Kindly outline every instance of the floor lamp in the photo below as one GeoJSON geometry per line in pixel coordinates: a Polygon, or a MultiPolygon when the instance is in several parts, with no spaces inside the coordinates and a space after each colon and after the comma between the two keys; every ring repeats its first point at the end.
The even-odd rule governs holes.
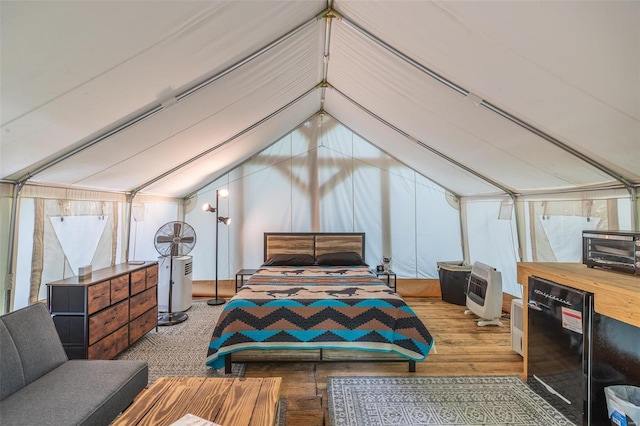
{"type": "Polygon", "coordinates": [[[226,198],[228,195],[228,191],[224,189],[222,190],[216,190],[216,206],[212,207],[209,203],[203,204],[203,210],[217,214],[215,223],[216,231],[215,244],[216,248],[215,255],[215,298],[207,300],[207,305],[221,305],[227,302],[225,300],[218,297],[218,227],[221,222],[228,226],[230,222],[230,217],[223,217],[219,216],[219,197],[226,198]]]}

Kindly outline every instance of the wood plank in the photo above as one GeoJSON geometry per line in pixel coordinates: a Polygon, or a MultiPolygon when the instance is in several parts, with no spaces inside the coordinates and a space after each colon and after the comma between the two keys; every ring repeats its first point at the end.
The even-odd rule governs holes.
{"type": "Polygon", "coordinates": [[[145,277],[146,284],[146,288],[150,288],[157,285],[158,283],[158,274],[159,270],[158,263],[147,268],[146,269],[146,279],[145,277]]]}
{"type": "Polygon", "coordinates": [[[110,280],[111,304],[114,304],[119,301],[123,300],[129,297],[129,279],[128,275],[122,275],[124,276],[117,277],[110,280]]]}
{"type": "Polygon", "coordinates": [[[205,419],[216,419],[220,412],[229,391],[234,384],[234,378],[226,377],[215,380],[207,380],[201,384],[198,390],[198,399],[192,403],[189,409],[190,413],[205,419]]]}
{"type": "Polygon", "coordinates": [[[320,360],[320,349],[303,349],[299,350],[279,349],[275,349],[267,351],[258,349],[251,349],[249,350],[239,351],[231,354],[232,362],[251,362],[260,361],[264,362],[275,361],[313,361],[320,360]]]}
{"type": "Polygon", "coordinates": [[[273,234],[269,235],[265,235],[265,247],[264,260],[266,260],[275,254],[305,254],[314,255],[314,251],[315,243],[313,235],[288,235],[273,234]]]}
{"type": "Polygon", "coordinates": [[[143,336],[148,332],[157,326],[158,316],[157,305],[151,309],[137,318],[132,320],[129,325],[129,343],[132,344],[143,336]]]}
{"type": "Polygon", "coordinates": [[[147,288],[146,283],[146,270],[137,270],[139,271],[134,271],[130,273],[131,281],[131,295],[139,293],[147,288]]]}
{"type": "Polygon", "coordinates": [[[311,411],[297,411],[293,412],[287,411],[286,418],[286,424],[289,425],[322,426],[325,425],[329,425],[328,416],[326,423],[323,417],[324,410],[315,410],[311,411]]]}
{"type": "Polygon", "coordinates": [[[250,423],[250,426],[273,426],[276,420],[279,403],[279,391],[281,384],[281,377],[264,379],[256,402],[256,407],[265,407],[267,408],[258,410],[254,408],[250,423]]]}
{"type": "Polygon", "coordinates": [[[81,278],[77,275],[72,277],[48,283],[46,285],[53,286],[61,285],[63,286],[71,284],[76,285],[81,285],[85,286],[94,284],[105,280],[109,280],[113,277],[118,275],[127,274],[133,271],[146,268],[153,265],[157,265],[157,261],[152,261],[137,265],[130,264],[126,262],[114,265],[109,267],[93,270],[91,275],[81,278]]]}
{"type": "Polygon", "coordinates": [[[132,405],[119,417],[112,423],[112,426],[121,426],[138,425],[149,412],[164,395],[174,384],[180,378],[160,378],[155,381],[151,387],[138,396],[132,405]]]}
{"type": "Polygon", "coordinates": [[[262,378],[235,378],[232,388],[229,391],[222,405],[220,415],[216,417],[215,422],[225,426],[245,426],[249,425],[260,390],[263,380],[262,378]]]}
{"type": "Polygon", "coordinates": [[[109,280],[93,285],[88,288],[88,314],[92,314],[110,305],[110,282],[109,280]]]}
{"type": "Polygon", "coordinates": [[[147,311],[152,308],[157,307],[157,294],[156,287],[152,287],[134,296],[129,299],[130,309],[129,315],[131,320],[135,319],[147,311]]]}
{"type": "Polygon", "coordinates": [[[190,412],[190,406],[198,393],[199,386],[206,379],[201,377],[197,378],[193,377],[181,377],[173,379],[170,389],[165,390],[162,396],[150,409],[145,417],[137,424],[153,426],[162,425],[168,425],[174,422],[186,414],[190,412]]]}
{"type": "Polygon", "coordinates": [[[89,322],[89,346],[128,323],[129,319],[129,305],[128,300],[124,300],[90,317],[89,322]]]}
{"type": "Polygon", "coordinates": [[[324,235],[319,233],[316,237],[316,257],[324,254],[340,252],[355,252],[362,256],[364,248],[364,235],[340,235],[338,234],[334,235],[330,234],[324,235]]]}
{"type": "Polygon", "coordinates": [[[129,337],[128,326],[124,325],[119,329],[93,344],[88,347],[87,354],[87,359],[98,360],[105,360],[112,359],[129,346],[129,337]]]}
{"type": "Polygon", "coordinates": [[[113,424],[114,426],[133,425],[169,425],[188,413],[227,426],[273,426],[277,413],[281,378],[231,378],[175,377],[173,378],[159,378],[150,388],[143,392],[125,412],[113,424]]]}

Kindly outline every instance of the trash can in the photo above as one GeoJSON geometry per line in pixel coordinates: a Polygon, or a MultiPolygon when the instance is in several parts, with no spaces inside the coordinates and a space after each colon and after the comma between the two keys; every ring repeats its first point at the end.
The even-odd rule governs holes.
{"type": "Polygon", "coordinates": [[[469,277],[472,267],[471,265],[466,265],[461,261],[443,261],[437,263],[442,300],[446,302],[462,306],[466,306],[466,290],[469,277]]]}
{"type": "Polygon", "coordinates": [[[606,398],[608,415],[613,426],[640,426],[640,387],[621,385],[608,386],[604,389],[606,398]]]}

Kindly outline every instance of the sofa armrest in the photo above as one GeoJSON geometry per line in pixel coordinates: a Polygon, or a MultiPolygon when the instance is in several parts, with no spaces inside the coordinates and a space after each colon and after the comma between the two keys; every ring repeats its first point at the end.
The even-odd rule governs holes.
{"type": "MultiPolygon", "coordinates": [[[[1,364],[3,383],[2,388],[3,398],[9,395],[4,395],[5,391],[4,382],[6,376],[18,380],[20,375],[22,376],[22,386],[25,386],[59,366],[68,360],[53,321],[44,303],[37,303],[1,316],[0,320],[5,330],[1,336],[2,340],[2,355],[3,360],[1,364]],[[16,366],[14,358],[10,358],[6,366],[4,360],[6,342],[8,346],[7,353],[14,357],[16,353],[20,361],[20,368],[16,366]],[[5,368],[15,370],[5,372],[5,368]],[[15,371],[16,367],[22,371],[15,371]]],[[[6,389],[13,388],[17,382],[13,381],[6,389]]]]}

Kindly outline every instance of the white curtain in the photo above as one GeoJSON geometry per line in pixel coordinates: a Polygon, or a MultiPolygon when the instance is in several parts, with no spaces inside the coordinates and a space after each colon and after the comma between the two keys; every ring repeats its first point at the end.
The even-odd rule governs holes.
{"type": "Polygon", "coordinates": [[[500,218],[501,207],[510,200],[506,197],[493,199],[463,199],[462,204],[465,214],[465,227],[468,231],[467,234],[470,262],[472,264],[477,261],[492,266],[501,272],[503,292],[522,298],[522,288],[517,282],[518,245],[515,218],[515,214],[500,218]]]}

